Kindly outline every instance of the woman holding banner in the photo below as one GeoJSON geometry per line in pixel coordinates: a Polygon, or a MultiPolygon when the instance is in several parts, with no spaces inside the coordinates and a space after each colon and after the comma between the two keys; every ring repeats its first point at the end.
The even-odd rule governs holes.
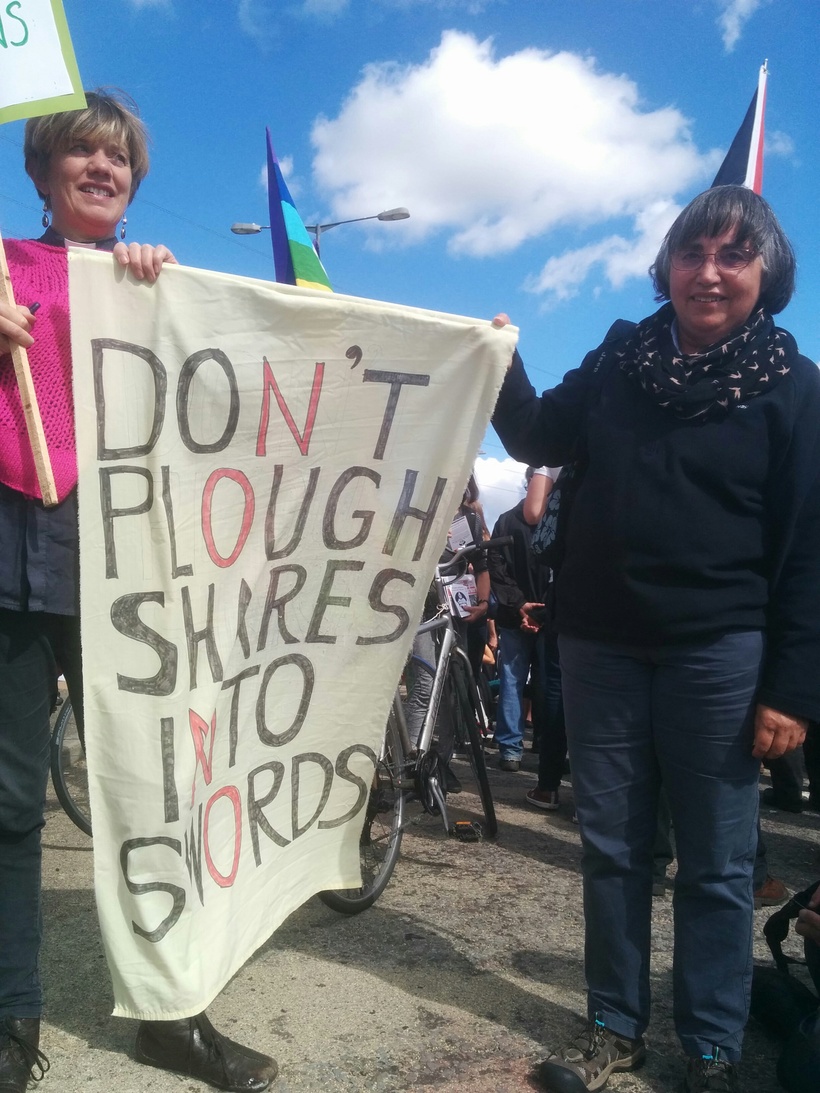
{"type": "Polygon", "coordinates": [[[771,317],[787,306],[794,288],[794,254],[773,212],[760,196],[741,186],[717,186],[694,199],[671,226],[651,270],[661,309],[636,325],[624,324],[553,390],[537,398],[516,355],[495,409],[494,424],[512,457],[533,464],[575,464],[571,509],[560,512],[566,543],[554,592],[567,733],[583,860],[588,1026],[540,1065],[539,1077],[547,1089],[564,1092],[603,1088],[610,1073],[638,1068],[647,1056],[643,1036],[649,1019],[653,847],[661,782],[668,794],[677,842],[673,987],[675,1024],[687,1060],[684,1093],[738,1093],[738,1064],[748,1011],[752,963],[753,889],[760,761],[777,757],[801,744],[808,719],[820,718],[820,566],[820,372],[771,317]]]}
{"type": "MultiPolygon", "coordinates": [[[[149,167],[146,134],[134,104],[123,96],[100,91],[87,94],[87,108],[29,120],[25,136],[25,167],[43,201],[45,233],[37,240],[6,241],[6,254],[18,307],[0,303],[0,656],[0,1093],[24,1093],[30,1076],[40,1078],[49,1065],[38,1045],[42,995],[37,962],[41,939],[41,836],[49,762],[49,718],[58,664],[65,675],[79,720],[82,704],[78,593],[79,556],[66,245],[112,251],[114,260],[142,281],[154,282],[165,264],[177,262],[167,247],[125,243],[125,213],[149,167]],[[27,349],[57,489],[57,506],[44,507],[9,351],[13,344],[27,349]]],[[[199,1079],[225,1090],[256,1091],[267,1089],[277,1072],[275,1061],[222,1037],[203,1014],[179,1021],[142,1021],[137,1036],[137,1060],[199,1079]]]]}

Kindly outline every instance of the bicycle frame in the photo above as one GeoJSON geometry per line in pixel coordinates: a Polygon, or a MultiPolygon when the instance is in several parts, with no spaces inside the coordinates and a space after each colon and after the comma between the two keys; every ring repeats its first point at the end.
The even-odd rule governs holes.
{"type": "MultiPolygon", "coordinates": [[[[466,669],[465,677],[479,718],[483,722],[483,713],[474,682],[469,658],[460,643],[450,610],[445,590],[445,571],[454,567],[472,548],[463,548],[455,553],[451,560],[437,567],[434,581],[439,602],[439,615],[418,625],[417,634],[442,631],[436,665],[426,664],[434,674],[430,698],[418,741],[414,747],[410,740],[399,690],[394,694],[393,709],[404,751],[406,773],[413,779],[402,780],[402,788],[414,786],[431,748],[443,692],[453,655],[460,658],[466,669]]],[[[451,833],[445,792],[439,781],[438,772],[428,772],[427,784],[440,815],[446,832],[451,833]]]]}
{"type": "Polygon", "coordinates": [[[429,815],[440,814],[446,835],[472,842],[497,834],[497,823],[481,745],[486,723],[466,651],[462,647],[448,605],[445,574],[476,547],[466,547],[456,552],[450,561],[437,567],[435,583],[440,609],[435,617],[422,623],[416,633],[440,633],[438,654],[435,665],[415,656],[423,677],[428,676],[429,691],[417,742],[411,742],[400,687],[396,690],[371,790],[372,816],[369,803],[360,845],[363,886],[352,890],[320,892],[322,900],[340,913],[357,914],[373,904],[389,881],[399,853],[403,831],[413,822],[407,817],[404,804],[414,796],[429,815]],[[445,788],[442,784],[443,765],[432,743],[448,677],[453,675],[454,664],[459,668],[453,679],[454,713],[453,739],[457,733],[465,754],[459,756],[470,766],[484,820],[450,820],[450,813],[459,814],[455,805],[448,811],[445,788]],[[375,829],[373,823],[382,813],[393,817],[375,829]],[[468,702],[471,708],[466,723],[464,719],[468,702]]]}

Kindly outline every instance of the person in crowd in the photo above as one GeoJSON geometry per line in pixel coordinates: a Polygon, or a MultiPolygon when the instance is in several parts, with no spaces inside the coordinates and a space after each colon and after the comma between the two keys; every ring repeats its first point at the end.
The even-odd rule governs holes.
{"type": "MultiPolygon", "coordinates": [[[[544,669],[544,646],[540,624],[531,621],[530,611],[543,611],[547,570],[538,563],[531,550],[532,527],[523,520],[523,498],[511,509],[501,514],[493,529],[492,538],[510,537],[511,545],[491,548],[487,556],[491,589],[497,602],[495,619],[499,642],[499,701],[494,741],[499,749],[499,768],[516,773],[520,768],[524,744],[524,688],[532,675],[530,691],[533,734],[540,733],[543,727],[544,669]]],[[[534,470],[528,466],[525,479],[529,486],[534,470]]]]}
{"type": "MultiPolygon", "coordinates": [[[[559,809],[559,792],[561,780],[565,770],[567,752],[559,651],[553,617],[553,575],[551,570],[546,592],[545,653],[544,697],[545,725],[542,739],[538,740],[539,765],[537,786],[527,792],[526,799],[532,806],[553,811],[559,809]]],[[[551,491],[561,471],[561,466],[535,468],[524,499],[523,515],[528,524],[535,526],[543,518],[551,491]]]]}
{"type": "MultiPolygon", "coordinates": [[[[532,526],[524,518],[525,498],[499,517],[493,529],[493,538],[508,537],[513,541],[507,546],[493,548],[487,553],[491,588],[497,602],[495,619],[499,640],[499,700],[494,741],[499,750],[499,765],[501,770],[517,772],[520,768],[524,745],[524,692],[529,679],[533,736],[541,737],[545,731],[546,709],[546,644],[547,632],[542,623],[549,570],[540,564],[531,549],[532,526]]],[[[525,475],[528,490],[534,477],[534,468],[528,467],[525,475]]]]}
{"type": "MultiPolygon", "coordinates": [[[[0,701],[0,1090],[4,1093],[24,1093],[30,1076],[41,1078],[49,1063],[38,1044],[43,1001],[38,961],[41,938],[41,840],[49,762],[49,718],[58,661],[65,675],[79,721],[82,707],[78,594],[79,548],[68,302],[67,245],[113,251],[113,260],[147,282],[155,282],[165,264],[177,261],[167,247],[125,243],[125,213],[149,167],[146,133],[134,103],[122,94],[98,90],[87,95],[87,108],[30,120],[25,127],[25,167],[44,203],[44,234],[37,240],[7,240],[5,246],[17,307],[0,302],[0,701]],[[10,355],[12,344],[27,349],[60,501],[48,509],[42,502],[10,355]]],[[[185,1020],[140,1022],[135,1055],[139,1061],[200,1079],[224,1090],[262,1091],[276,1076],[275,1061],[222,1037],[203,1014],[185,1020]]]]}
{"type": "Polygon", "coordinates": [[[820,731],[816,722],[810,721],[803,747],[768,763],[771,780],[771,787],[764,789],[761,795],[761,801],[764,806],[798,814],[806,807],[813,811],[820,811],[820,731]],[[808,779],[808,801],[803,796],[805,775],[808,779]]]}
{"type": "Polygon", "coordinates": [[[770,761],[769,769],[772,785],[761,792],[761,803],[766,806],[797,814],[803,811],[803,783],[804,779],[802,747],[792,752],[770,761]]]}
{"type": "Polygon", "coordinates": [[[720,186],[699,195],[681,212],[665,237],[651,271],[661,308],[627,332],[605,342],[555,388],[537,397],[515,353],[492,420],[510,456],[534,464],[577,462],[576,484],[566,527],[566,554],[556,580],[556,613],[570,761],[582,844],[588,1025],[582,1034],[539,1065],[538,1076],[548,1090],[600,1089],[613,1071],[629,1071],[643,1064],[650,999],[652,860],[660,783],[666,787],[677,843],[673,992],[676,1029],[686,1057],[685,1093],[740,1091],[739,1059],[748,1011],[760,761],[778,757],[802,743],[808,719],[820,715],[820,566],[820,372],[771,317],[785,307],[794,291],[794,250],[765,199],[741,186],[720,186]]]}
{"type": "Polygon", "coordinates": [[[524,500],[523,515],[526,522],[534,527],[538,524],[544,514],[552,488],[560,473],[561,467],[537,467],[532,469],[532,474],[528,482],[524,500]]]}
{"type": "Polygon", "coordinates": [[[479,693],[485,708],[488,736],[494,737],[496,718],[499,686],[498,671],[498,648],[497,631],[494,619],[490,618],[488,622],[488,639],[482,659],[482,667],[479,682],[479,693]]]}
{"type": "MultiPolygon", "coordinates": [[[[487,633],[485,623],[489,607],[490,581],[485,553],[481,552],[472,558],[470,564],[476,583],[476,604],[466,608],[463,617],[453,617],[454,625],[467,652],[475,677],[481,672],[487,633]]],[[[440,558],[440,564],[449,561],[460,546],[476,546],[484,540],[482,519],[475,510],[479,490],[472,474],[452,520],[446,546],[440,558]]],[[[404,708],[410,742],[415,747],[422,732],[432,690],[432,676],[425,672],[411,673],[412,677],[408,682],[408,693],[404,708]]],[[[445,789],[451,793],[461,792],[461,785],[450,764],[454,740],[453,715],[449,708],[449,694],[445,689],[437,721],[438,753],[444,766],[445,789]]],[[[415,635],[413,646],[413,655],[434,669],[437,659],[436,640],[431,632],[415,635]]],[[[422,621],[433,618],[439,607],[435,584],[431,584],[424,606],[422,621]]]]}
{"type": "MultiPolygon", "coordinates": [[[[472,559],[470,565],[476,580],[478,600],[487,599],[487,603],[483,607],[479,601],[479,610],[471,612],[466,618],[466,627],[462,635],[465,639],[467,652],[476,682],[480,674],[484,651],[489,637],[489,578],[487,574],[486,556],[482,554],[472,559]]],[[[480,490],[474,473],[470,474],[456,517],[463,516],[468,519],[475,543],[487,540],[490,536],[480,498],[480,490]]]]}

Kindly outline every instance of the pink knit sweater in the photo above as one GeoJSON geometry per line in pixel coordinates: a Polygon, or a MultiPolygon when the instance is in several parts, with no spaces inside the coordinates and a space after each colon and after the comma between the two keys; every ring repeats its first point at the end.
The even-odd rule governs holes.
{"type": "MultiPolygon", "coordinates": [[[[35,301],[41,303],[33,332],[36,343],[27,351],[59,500],[63,500],[77,483],[77,468],[72,389],[67,262],[67,250],[34,241],[6,240],[5,247],[16,303],[27,306],[35,301]]],[[[0,356],[0,482],[30,497],[41,497],[18,388],[10,355],[0,356]]]]}

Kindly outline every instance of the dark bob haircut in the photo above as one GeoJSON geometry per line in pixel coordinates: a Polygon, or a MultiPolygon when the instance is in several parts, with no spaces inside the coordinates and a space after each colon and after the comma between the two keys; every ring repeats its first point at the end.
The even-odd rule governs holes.
{"type": "Polygon", "coordinates": [[[130,97],[117,89],[99,89],[86,93],[87,106],[83,109],[34,118],[26,122],[24,144],[25,168],[35,185],[41,198],[45,197],[37,184],[48,176],[52,155],[66,152],[80,139],[121,144],[128,152],[132,174],[132,179],[129,203],[134,197],[149,168],[148,137],[136,105],[130,97]]]}
{"type": "Polygon", "coordinates": [[[773,314],[783,311],[794,293],[795,261],[793,249],[770,206],[762,197],[746,187],[737,185],[726,185],[712,188],[700,194],[680,213],[664,239],[650,272],[659,301],[670,299],[670,267],[672,254],[692,244],[703,236],[712,238],[736,228],[735,243],[747,245],[762,258],[761,296],[757,304],[773,314]]]}

